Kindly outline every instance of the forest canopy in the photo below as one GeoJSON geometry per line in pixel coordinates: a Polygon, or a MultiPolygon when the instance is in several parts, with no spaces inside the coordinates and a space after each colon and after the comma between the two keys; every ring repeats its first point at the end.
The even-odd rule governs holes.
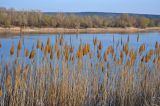
{"type": "Polygon", "coordinates": [[[128,14],[124,14],[117,16],[80,16],[72,14],[68,15],[67,15],[63,13],[52,14],[52,15],[45,14],[42,12],[34,10],[30,11],[18,11],[14,9],[12,9],[0,8],[0,27],[11,27],[15,26],[22,27],[44,27],[63,28],[97,28],[116,27],[123,27],[121,28],[128,27],[135,27],[139,28],[152,27],[159,27],[160,25],[160,19],[156,18],[147,18],[143,16],[132,16],[128,14]]]}

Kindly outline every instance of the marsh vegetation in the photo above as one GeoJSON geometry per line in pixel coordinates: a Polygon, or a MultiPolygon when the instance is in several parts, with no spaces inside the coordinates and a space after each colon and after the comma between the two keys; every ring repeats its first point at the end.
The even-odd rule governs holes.
{"type": "MultiPolygon", "coordinates": [[[[23,39],[18,40],[16,45],[13,43],[8,49],[9,55],[6,62],[6,57],[1,56],[0,61],[0,104],[3,105],[11,106],[15,105],[20,106],[36,106],[43,105],[54,106],[62,105],[71,106],[94,105],[117,106],[140,106],[145,105],[152,106],[156,106],[160,105],[160,42],[154,42],[151,49],[147,47],[149,46],[145,43],[139,45],[135,47],[128,44],[131,42],[130,35],[125,42],[122,37],[121,37],[117,43],[113,35],[113,43],[104,48],[103,42],[96,37],[94,37],[90,43],[84,42],[80,39],[79,45],[73,45],[72,40],[66,41],[63,36],[64,35],[60,35],[55,37],[55,43],[49,36],[45,42],[43,42],[38,38],[30,50],[24,43],[23,39]]],[[[0,53],[2,53],[2,48],[6,45],[0,41],[0,53]]],[[[139,34],[136,38],[135,43],[141,42],[139,34]]]]}

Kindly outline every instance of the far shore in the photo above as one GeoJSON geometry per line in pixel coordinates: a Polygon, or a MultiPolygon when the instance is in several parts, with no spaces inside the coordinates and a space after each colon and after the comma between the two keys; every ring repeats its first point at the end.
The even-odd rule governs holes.
{"type": "Polygon", "coordinates": [[[149,32],[160,31],[160,27],[156,27],[142,28],[144,29],[140,28],[135,28],[131,27],[125,28],[109,28],[111,27],[107,28],[89,28],[83,29],[63,28],[41,28],[33,27],[35,28],[28,27],[24,28],[16,27],[6,28],[0,27],[0,34],[21,34],[19,33],[26,34],[53,34],[51,33],[55,34],[64,33],[68,34],[83,33],[129,33],[144,32],[149,32]]]}

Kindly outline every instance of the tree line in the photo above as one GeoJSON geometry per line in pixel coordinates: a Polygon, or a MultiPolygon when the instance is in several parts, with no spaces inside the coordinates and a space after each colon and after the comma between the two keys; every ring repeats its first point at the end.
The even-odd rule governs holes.
{"type": "Polygon", "coordinates": [[[151,27],[159,27],[160,25],[160,19],[152,18],[148,18],[141,16],[131,16],[127,14],[123,14],[119,16],[95,16],[84,16],[70,15],[66,15],[63,13],[59,13],[52,15],[48,15],[36,10],[28,11],[17,11],[14,9],[12,9],[0,8],[0,27],[10,27],[14,26],[23,27],[44,27],[63,28],[96,28],[115,27],[136,27],[140,28],[151,27]]]}

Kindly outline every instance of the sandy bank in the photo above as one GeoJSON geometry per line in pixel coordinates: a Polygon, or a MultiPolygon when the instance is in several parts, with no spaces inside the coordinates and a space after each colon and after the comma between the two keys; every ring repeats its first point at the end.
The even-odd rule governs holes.
{"type": "Polygon", "coordinates": [[[141,29],[139,28],[131,28],[133,27],[127,28],[92,28],[80,29],[76,29],[60,28],[32,28],[28,27],[24,28],[16,27],[8,28],[4,28],[0,27],[0,33],[3,34],[3,33],[8,34],[12,34],[27,33],[108,33],[106,32],[113,33],[128,33],[141,32],[145,32],[160,31],[160,27],[154,27],[141,29]]]}

